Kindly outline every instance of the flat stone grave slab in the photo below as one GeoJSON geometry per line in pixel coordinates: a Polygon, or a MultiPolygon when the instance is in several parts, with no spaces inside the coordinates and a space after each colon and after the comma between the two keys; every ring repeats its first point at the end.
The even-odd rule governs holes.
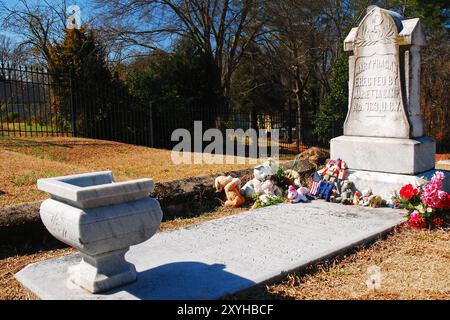
{"type": "Polygon", "coordinates": [[[17,279],[41,299],[217,299],[267,281],[275,279],[290,271],[297,270],[323,258],[327,258],[380,236],[405,220],[403,211],[386,208],[366,208],[328,203],[320,200],[309,203],[282,204],[254,210],[167,232],[158,233],[151,239],[143,243],[132,247],[125,258],[134,264],[138,273],[136,282],[114,290],[100,294],[92,294],[67,282],[67,267],[77,264],[80,259],[78,253],[29,265],[16,274],[17,279]]]}

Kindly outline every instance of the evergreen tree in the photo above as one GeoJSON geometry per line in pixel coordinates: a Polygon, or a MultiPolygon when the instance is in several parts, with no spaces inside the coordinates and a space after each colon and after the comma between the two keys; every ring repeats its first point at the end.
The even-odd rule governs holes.
{"type": "Polygon", "coordinates": [[[165,52],[161,50],[154,51],[151,55],[137,59],[129,66],[130,72],[125,79],[132,95],[136,97],[143,103],[148,105],[151,101],[153,107],[154,131],[158,133],[159,141],[155,141],[156,145],[162,147],[171,147],[170,135],[166,135],[177,128],[191,129],[194,120],[202,120],[205,128],[214,126],[217,113],[221,111],[224,103],[220,81],[220,75],[211,55],[199,49],[193,42],[186,38],[182,38],[176,46],[173,52],[165,52]]]}
{"type": "Polygon", "coordinates": [[[341,48],[338,56],[333,64],[330,79],[330,86],[331,86],[329,94],[323,99],[315,118],[314,123],[314,132],[319,135],[324,142],[325,142],[334,137],[342,134],[343,125],[347,114],[348,106],[348,83],[349,79],[348,58],[341,48]]]}
{"type": "MultiPolygon", "coordinates": [[[[99,132],[98,127],[110,115],[120,99],[119,94],[126,94],[126,89],[117,77],[113,77],[107,66],[105,50],[97,41],[94,31],[89,29],[84,23],[80,29],[66,29],[61,44],[55,43],[51,49],[52,68],[49,72],[53,75],[54,85],[54,100],[52,104],[56,117],[55,122],[64,127],[70,127],[75,118],[75,125],[79,135],[98,137],[94,132],[99,132]]],[[[103,138],[108,138],[105,133],[103,138]]]]}
{"type": "Polygon", "coordinates": [[[220,107],[223,102],[220,85],[220,76],[211,56],[200,50],[188,39],[181,39],[178,43],[173,52],[169,53],[160,50],[154,51],[151,55],[135,60],[130,67],[131,71],[127,76],[127,81],[131,94],[143,100],[153,101],[155,108],[161,112],[170,112],[197,109],[209,109],[220,107]]]}

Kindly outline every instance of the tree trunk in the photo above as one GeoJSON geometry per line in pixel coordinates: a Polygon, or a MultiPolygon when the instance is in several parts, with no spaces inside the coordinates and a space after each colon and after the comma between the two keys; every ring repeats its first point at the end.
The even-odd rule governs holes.
{"type": "Polygon", "coordinates": [[[295,96],[295,100],[297,108],[297,113],[296,111],[297,117],[297,124],[298,144],[300,149],[303,143],[302,136],[302,93],[301,86],[298,79],[297,79],[293,82],[295,82],[295,88],[293,92],[295,96]]]}
{"type": "MultiPolygon", "coordinates": [[[[293,140],[292,130],[293,128],[292,123],[289,119],[288,132],[288,143],[291,144],[293,140]]],[[[289,93],[287,102],[288,104],[288,110],[287,115],[289,115],[293,114],[291,99],[291,95],[289,93]]],[[[294,126],[295,126],[295,122],[297,121],[295,118],[294,126]]]]}

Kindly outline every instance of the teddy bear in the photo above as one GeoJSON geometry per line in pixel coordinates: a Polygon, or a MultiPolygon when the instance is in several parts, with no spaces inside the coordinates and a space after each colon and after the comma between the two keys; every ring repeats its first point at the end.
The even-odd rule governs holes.
{"type": "Polygon", "coordinates": [[[369,206],[370,202],[370,197],[372,194],[372,190],[370,189],[365,189],[367,190],[363,190],[362,193],[359,203],[359,205],[366,207],[369,206]]]}
{"type": "Polygon", "coordinates": [[[256,195],[260,196],[264,194],[266,194],[272,196],[282,196],[283,194],[282,190],[278,187],[275,180],[273,176],[270,176],[267,180],[261,183],[255,187],[254,192],[256,195]]]}
{"type": "Polygon", "coordinates": [[[310,189],[306,187],[300,186],[301,187],[297,189],[297,191],[298,193],[304,196],[308,199],[308,203],[309,202],[309,198],[307,197],[311,197],[310,190],[310,189]]]}
{"type": "Polygon", "coordinates": [[[301,187],[301,181],[299,173],[297,171],[290,169],[286,169],[285,172],[286,178],[287,178],[291,179],[296,187],[301,187]]]}
{"type": "Polygon", "coordinates": [[[220,192],[224,189],[227,199],[226,203],[225,201],[225,206],[232,207],[236,208],[242,206],[245,202],[245,198],[241,195],[239,190],[241,183],[240,179],[229,176],[220,176],[215,179],[214,187],[215,185],[216,192],[220,192]]]}
{"type": "Polygon", "coordinates": [[[271,177],[274,173],[272,168],[269,162],[264,163],[264,164],[256,166],[253,171],[254,178],[246,183],[240,190],[240,192],[245,198],[249,199],[253,199],[256,194],[255,190],[262,188],[261,184],[271,177]]]}
{"type": "Polygon", "coordinates": [[[352,190],[353,186],[353,182],[348,180],[344,180],[337,184],[338,187],[335,189],[339,190],[336,192],[339,193],[335,196],[333,195],[330,199],[331,202],[339,203],[347,205],[352,204],[353,200],[352,201],[353,196],[353,192],[352,190]]]}
{"type": "Polygon", "coordinates": [[[342,182],[341,193],[340,197],[341,195],[340,203],[346,205],[348,205],[352,203],[353,191],[353,182],[348,180],[344,180],[343,184],[342,182]]]}
{"type": "Polygon", "coordinates": [[[377,208],[382,206],[385,205],[385,201],[379,196],[375,195],[371,195],[369,198],[369,206],[373,208],[377,208]]]}

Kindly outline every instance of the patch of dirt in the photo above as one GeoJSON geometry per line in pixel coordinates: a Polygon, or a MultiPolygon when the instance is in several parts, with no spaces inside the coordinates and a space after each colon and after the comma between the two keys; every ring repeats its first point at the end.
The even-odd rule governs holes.
{"type": "Polygon", "coordinates": [[[17,206],[5,208],[0,208],[0,228],[22,225],[26,223],[38,221],[39,219],[39,210],[41,202],[40,201],[34,202],[27,203],[17,206]]]}
{"type": "Polygon", "coordinates": [[[312,147],[308,149],[299,154],[296,158],[300,160],[306,160],[313,164],[317,167],[321,165],[325,164],[326,160],[330,158],[330,154],[329,150],[321,148],[316,147],[312,147]]]}

